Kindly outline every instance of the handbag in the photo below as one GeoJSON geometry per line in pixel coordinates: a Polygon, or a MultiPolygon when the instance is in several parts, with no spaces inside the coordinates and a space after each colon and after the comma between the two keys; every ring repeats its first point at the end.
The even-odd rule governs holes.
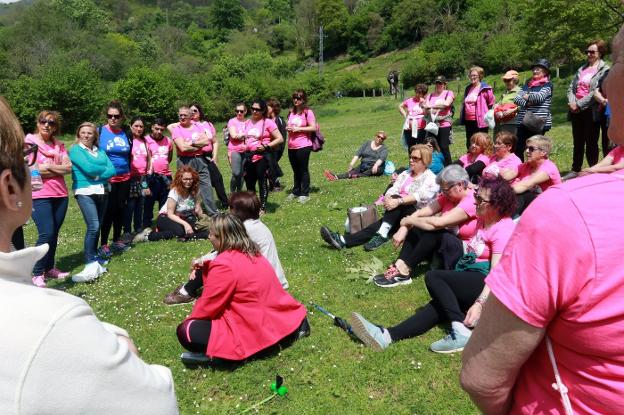
{"type": "Polygon", "coordinates": [[[353,234],[367,227],[377,221],[378,219],[377,211],[374,204],[360,206],[347,209],[347,220],[346,227],[347,233],[353,234]]]}
{"type": "MultiPolygon", "coordinates": [[[[320,128],[320,124],[316,122],[316,131],[312,132],[310,136],[310,139],[312,143],[312,151],[314,152],[318,152],[322,150],[325,142],[325,138],[323,134],[321,133],[320,128]]],[[[305,112],[306,122],[307,120],[307,109],[305,112]]]]}
{"type": "Polygon", "coordinates": [[[433,111],[431,115],[432,120],[425,125],[425,131],[435,136],[437,136],[439,131],[439,127],[437,123],[436,122],[437,114],[438,116],[437,111],[434,115],[433,111]]]}
{"type": "Polygon", "coordinates": [[[531,133],[542,133],[544,127],[546,122],[546,120],[536,115],[532,111],[527,110],[521,123],[521,125],[528,129],[531,133]]]}
{"type": "Polygon", "coordinates": [[[204,231],[208,231],[210,226],[211,220],[211,219],[208,215],[204,214],[200,214],[196,221],[194,226],[194,230],[198,232],[204,231]]]}

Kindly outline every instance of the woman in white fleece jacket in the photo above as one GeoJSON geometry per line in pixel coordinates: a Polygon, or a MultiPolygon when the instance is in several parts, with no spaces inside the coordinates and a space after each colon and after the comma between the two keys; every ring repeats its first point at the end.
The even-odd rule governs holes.
{"type": "Polygon", "coordinates": [[[3,340],[0,344],[0,355],[3,359],[0,380],[0,415],[25,414],[178,414],[171,373],[168,368],[144,363],[137,355],[137,351],[125,330],[98,320],[89,305],[81,299],[61,291],[37,288],[30,283],[30,273],[34,265],[48,250],[47,244],[12,252],[10,243],[13,232],[28,220],[32,207],[30,176],[25,161],[31,159],[36,147],[29,147],[25,150],[22,130],[15,116],[6,102],[0,97],[0,325],[3,329],[3,340]]]}

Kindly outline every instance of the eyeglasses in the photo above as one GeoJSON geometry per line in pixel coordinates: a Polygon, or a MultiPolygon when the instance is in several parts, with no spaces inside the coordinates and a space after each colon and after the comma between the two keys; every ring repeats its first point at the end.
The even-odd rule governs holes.
{"type": "Polygon", "coordinates": [[[180,114],[178,115],[179,119],[189,118],[188,117],[190,116],[187,114],[180,114]]]}
{"type": "Polygon", "coordinates": [[[254,112],[261,112],[262,110],[261,108],[253,107],[251,107],[251,110],[254,112]]]}
{"type": "Polygon", "coordinates": [[[107,114],[107,118],[110,119],[120,119],[121,117],[121,115],[119,114],[107,114]]]}
{"type": "Polygon", "coordinates": [[[295,100],[302,100],[303,98],[303,96],[301,95],[293,95],[292,99],[295,100]]]}
{"type": "Polygon", "coordinates": [[[192,178],[184,178],[184,177],[180,180],[185,181],[192,181],[195,180],[191,177],[192,178]]]}
{"type": "Polygon", "coordinates": [[[38,150],[38,146],[36,144],[30,143],[24,143],[23,158],[27,166],[31,166],[34,165],[37,159],[38,150]]]}
{"type": "Polygon", "coordinates": [[[245,111],[243,110],[236,110],[234,111],[238,114],[244,114],[245,111]]]}
{"type": "Polygon", "coordinates": [[[591,55],[598,53],[598,51],[590,50],[585,50],[585,53],[588,54],[593,54],[591,55]]]}
{"type": "Polygon", "coordinates": [[[47,119],[39,119],[38,122],[39,124],[52,126],[56,126],[57,122],[55,120],[47,119]]]}
{"type": "Polygon", "coordinates": [[[539,147],[531,146],[527,146],[526,151],[528,152],[526,153],[531,153],[535,151],[542,151],[539,147]]]}
{"type": "Polygon", "coordinates": [[[475,203],[476,205],[480,205],[483,203],[488,203],[491,201],[487,199],[485,199],[478,194],[475,194],[474,199],[475,197],[475,203]]]}
{"type": "Polygon", "coordinates": [[[377,135],[376,138],[378,138],[382,140],[386,140],[384,139],[387,138],[381,135],[377,135]]]}
{"type": "Polygon", "coordinates": [[[447,194],[459,183],[455,183],[445,188],[441,187],[440,190],[441,188],[442,193],[447,194]]]}
{"type": "Polygon", "coordinates": [[[197,109],[191,109],[191,112],[195,113],[199,113],[199,110],[197,109]]]}
{"type": "Polygon", "coordinates": [[[417,162],[422,160],[422,157],[410,156],[410,161],[417,162]]]}

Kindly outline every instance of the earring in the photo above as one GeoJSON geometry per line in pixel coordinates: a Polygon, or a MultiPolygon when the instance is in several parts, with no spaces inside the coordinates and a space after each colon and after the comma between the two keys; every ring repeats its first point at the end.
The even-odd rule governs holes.
{"type": "Polygon", "coordinates": [[[22,208],[23,204],[23,203],[22,201],[18,201],[17,204],[17,208],[22,208]]]}

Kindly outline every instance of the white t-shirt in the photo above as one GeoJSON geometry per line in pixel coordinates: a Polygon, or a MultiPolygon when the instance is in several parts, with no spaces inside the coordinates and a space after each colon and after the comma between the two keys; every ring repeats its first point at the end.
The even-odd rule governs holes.
{"type": "MultiPolygon", "coordinates": [[[[184,212],[186,213],[190,211],[191,212],[195,209],[196,199],[191,195],[185,198],[181,197],[174,189],[170,189],[168,196],[168,199],[172,199],[176,202],[176,206],[175,211],[176,214],[184,212]]],[[[167,204],[165,203],[160,210],[158,214],[167,214],[167,204]]]]}

